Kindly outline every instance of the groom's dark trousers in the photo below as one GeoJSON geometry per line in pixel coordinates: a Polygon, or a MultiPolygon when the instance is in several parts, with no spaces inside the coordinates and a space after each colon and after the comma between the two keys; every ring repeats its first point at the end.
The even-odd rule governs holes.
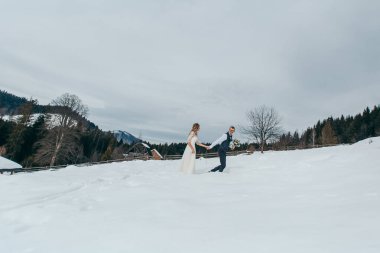
{"type": "Polygon", "coordinates": [[[222,150],[224,149],[220,149],[219,148],[218,153],[220,160],[220,165],[211,170],[211,172],[217,172],[215,171],[223,172],[224,168],[225,170],[226,164],[226,151],[222,150]]]}

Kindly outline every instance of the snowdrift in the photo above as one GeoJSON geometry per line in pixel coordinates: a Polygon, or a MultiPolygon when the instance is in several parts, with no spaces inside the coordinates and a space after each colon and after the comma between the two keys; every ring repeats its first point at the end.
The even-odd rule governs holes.
{"type": "Polygon", "coordinates": [[[21,168],[23,167],[19,164],[3,157],[1,155],[0,157],[0,169],[8,169],[21,168]]]}

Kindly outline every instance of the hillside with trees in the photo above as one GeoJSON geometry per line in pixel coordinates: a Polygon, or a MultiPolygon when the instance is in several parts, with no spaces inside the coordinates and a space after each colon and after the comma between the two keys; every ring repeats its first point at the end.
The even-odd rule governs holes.
{"type": "Polygon", "coordinates": [[[102,161],[112,158],[112,154],[116,147],[122,145],[116,141],[112,133],[102,131],[94,124],[86,119],[87,112],[87,108],[76,95],[69,94],[65,94],[53,100],[51,104],[46,106],[39,105],[37,100],[21,98],[1,90],[0,109],[2,113],[0,116],[0,154],[20,164],[24,167],[39,166],[48,166],[77,163],[102,161]],[[18,115],[15,120],[5,120],[1,117],[5,115],[18,115]],[[37,119],[31,119],[37,115],[37,119]]]}
{"type": "Polygon", "coordinates": [[[288,146],[296,146],[301,148],[305,147],[309,147],[317,145],[342,144],[351,144],[370,137],[380,136],[380,106],[374,106],[371,110],[367,107],[363,112],[353,116],[342,116],[338,118],[330,117],[322,121],[318,121],[314,126],[309,128],[300,134],[297,130],[293,133],[288,132],[280,137],[278,142],[274,142],[273,146],[277,148],[282,148],[288,146]]]}
{"type": "MultiPolygon", "coordinates": [[[[124,158],[123,154],[129,150],[133,144],[126,144],[117,141],[113,133],[103,131],[86,118],[88,110],[77,96],[70,94],[65,94],[55,99],[48,105],[39,105],[37,100],[18,97],[4,91],[0,91],[0,154],[26,167],[37,166],[48,166],[101,161],[124,158]],[[19,115],[16,120],[4,120],[3,115],[15,115],[19,115]]],[[[281,149],[291,146],[300,148],[311,147],[318,145],[330,145],[345,143],[353,143],[371,137],[380,136],[380,106],[375,106],[371,109],[367,108],[361,113],[354,116],[342,116],[338,118],[330,117],[317,123],[300,134],[298,131],[279,134],[280,130],[277,113],[271,108],[262,107],[250,112],[251,119],[249,129],[237,129],[254,137],[254,143],[242,143],[238,150],[247,150],[249,146],[263,150],[270,148],[281,149]],[[270,131],[255,124],[255,120],[259,115],[261,119],[271,119],[272,124],[264,124],[277,131],[270,131]]],[[[147,143],[152,149],[156,149],[161,155],[181,155],[186,147],[186,143],[170,143],[155,144],[147,143]]],[[[196,150],[200,153],[207,153],[206,149],[199,147],[196,150]]],[[[207,152],[217,152],[217,148],[207,152]]]]}

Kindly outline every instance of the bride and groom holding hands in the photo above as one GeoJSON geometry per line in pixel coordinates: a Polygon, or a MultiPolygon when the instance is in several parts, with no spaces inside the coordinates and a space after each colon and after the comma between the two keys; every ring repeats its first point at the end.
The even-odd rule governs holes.
{"type": "Polygon", "coordinates": [[[188,174],[193,174],[195,169],[196,151],[195,145],[197,145],[205,148],[208,150],[212,149],[214,146],[219,145],[218,153],[220,161],[220,165],[209,171],[210,172],[223,172],[226,166],[226,155],[232,141],[232,137],[236,127],[232,126],[230,127],[228,132],[224,134],[219,138],[213,142],[210,146],[205,145],[200,142],[198,138],[198,133],[200,130],[200,126],[198,123],[194,123],[188,137],[187,141],[187,145],[183,154],[182,159],[181,167],[181,171],[188,174]]]}

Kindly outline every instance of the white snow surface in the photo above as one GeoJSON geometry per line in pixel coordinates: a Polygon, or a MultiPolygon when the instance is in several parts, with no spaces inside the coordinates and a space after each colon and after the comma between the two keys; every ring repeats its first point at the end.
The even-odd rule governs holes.
{"type": "MultiPolygon", "coordinates": [[[[21,168],[23,167],[19,164],[15,162],[1,156],[0,157],[0,169],[10,169],[21,168]]],[[[0,200],[1,202],[1,198],[0,200]]]]}
{"type": "Polygon", "coordinates": [[[334,252],[349,253],[354,252],[379,253],[380,247],[380,137],[354,144],[318,149],[260,153],[227,158],[227,171],[223,173],[203,173],[218,164],[218,159],[197,160],[197,175],[184,175],[179,172],[180,161],[138,161],[109,164],[89,167],[70,167],[56,171],[48,171],[10,175],[0,175],[0,252],[9,253],[15,252],[58,253],[62,252],[95,253],[131,252],[174,253],[192,252],[209,253],[238,252],[293,253],[334,252]]]}
{"type": "MultiPolygon", "coordinates": [[[[51,128],[56,127],[54,126],[58,126],[61,124],[59,123],[60,115],[58,114],[50,114],[50,113],[46,115],[49,115],[50,117],[48,127],[51,128]]],[[[16,122],[18,120],[23,116],[21,115],[3,115],[1,118],[6,121],[12,121],[16,122]]],[[[36,113],[31,115],[30,121],[28,124],[29,126],[33,125],[42,114],[40,113],[36,113]]],[[[78,124],[76,123],[78,122],[74,120],[74,125],[78,124]]]]}

